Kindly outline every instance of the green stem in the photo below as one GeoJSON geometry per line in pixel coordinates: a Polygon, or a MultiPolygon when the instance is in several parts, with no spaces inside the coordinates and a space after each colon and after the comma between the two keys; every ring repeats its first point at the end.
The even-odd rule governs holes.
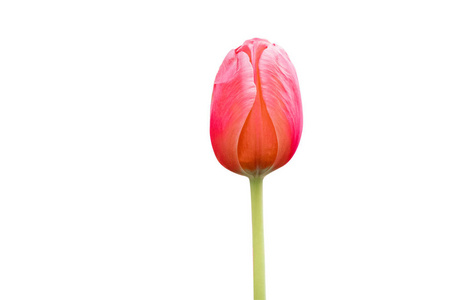
{"type": "Polygon", "coordinates": [[[264,247],[263,215],[263,202],[262,198],[263,184],[263,178],[258,177],[254,178],[250,178],[251,195],[252,219],[253,254],[253,268],[254,290],[254,300],[266,300],[265,289],[265,270],[264,247]]]}

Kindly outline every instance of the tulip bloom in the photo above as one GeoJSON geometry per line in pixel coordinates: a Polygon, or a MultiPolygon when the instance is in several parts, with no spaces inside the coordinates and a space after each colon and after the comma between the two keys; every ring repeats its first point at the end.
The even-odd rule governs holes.
{"type": "Polygon", "coordinates": [[[238,174],[247,176],[250,180],[252,221],[254,296],[254,300],[265,300],[265,268],[263,222],[262,191],[262,183],[264,176],[286,164],[294,154],[300,141],[303,125],[301,100],[298,81],[295,70],[286,53],[282,48],[263,39],[253,39],[247,41],[241,46],[229,52],[221,66],[216,77],[213,91],[211,108],[210,131],[212,144],[216,157],[223,166],[238,174]]]}
{"type": "Polygon", "coordinates": [[[300,140],[303,124],[301,99],[298,81],[295,69],[286,52],[279,46],[262,39],[250,39],[236,49],[229,52],[221,66],[216,77],[213,92],[211,109],[210,132],[213,149],[218,160],[222,165],[233,172],[253,178],[262,177],[286,164],[293,156],[298,146],[300,140]]]}

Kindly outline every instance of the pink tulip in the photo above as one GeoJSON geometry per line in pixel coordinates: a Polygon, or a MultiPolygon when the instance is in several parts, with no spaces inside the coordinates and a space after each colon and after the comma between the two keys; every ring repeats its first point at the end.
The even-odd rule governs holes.
{"type": "Polygon", "coordinates": [[[218,160],[222,165],[233,172],[253,178],[262,177],[286,164],[293,156],[299,144],[303,125],[301,98],[296,71],[287,54],[282,48],[265,40],[255,38],[244,42],[242,46],[228,53],[221,66],[215,80],[212,98],[210,126],[210,132],[213,149],[218,160]]]}
{"type": "Polygon", "coordinates": [[[210,132],[212,144],[216,157],[223,166],[236,173],[249,177],[251,192],[251,201],[253,244],[253,266],[254,300],[266,300],[265,283],[265,270],[262,193],[264,176],[286,164],[293,156],[299,144],[303,126],[302,109],[298,80],[295,70],[286,53],[282,48],[263,39],[251,39],[236,49],[229,52],[221,66],[216,77],[213,91],[211,109],[210,132]]]}

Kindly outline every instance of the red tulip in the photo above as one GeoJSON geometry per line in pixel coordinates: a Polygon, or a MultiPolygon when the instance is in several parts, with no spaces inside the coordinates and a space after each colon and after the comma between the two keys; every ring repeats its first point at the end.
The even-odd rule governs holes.
{"type": "Polygon", "coordinates": [[[211,108],[210,131],[212,144],[216,157],[223,166],[236,173],[250,177],[262,177],[286,164],[294,155],[300,140],[303,124],[301,99],[298,81],[294,67],[285,51],[280,47],[265,40],[256,38],[244,42],[242,46],[230,51],[224,60],[217,74],[214,85],[211,108]]]}

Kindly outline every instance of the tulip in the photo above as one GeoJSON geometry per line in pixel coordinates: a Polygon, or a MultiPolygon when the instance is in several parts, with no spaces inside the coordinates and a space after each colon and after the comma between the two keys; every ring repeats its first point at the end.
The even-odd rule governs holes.
{"type": "Polygon", "coordinates": [[[296,71],[287,54],[282,48],[265,40],[255,38],[244,42],[242,46],[230,51],[225,58],[216,77],[212,97],[210,125],[210,135],[214,152],[219,162],[228,169],[238,174],[246,176],[250,179],[251,195],[253,243],[253,266],[254,300],[265,300],[265,269],[262,194],[262,182],[264,177],[271,172],[285,165],[293,156],[298,146],[302,131],[303,124],[301,98],[296,71]]]}
{"type": "Polygon", "coordinates": [[[303,125],[301,100],[297,76],[293,65],[290,61],[285,51],[279,46],[262,39],[254,39],[246,41],[242,46],[229,52],[221,66],[216,77],[213,92],[211,109],[210,132],[213,149],[218,160],[224,167],[236,173],[250,177],[262,177],[286,164],[292,157],[298,146],[300,139],[303,125]]]}

